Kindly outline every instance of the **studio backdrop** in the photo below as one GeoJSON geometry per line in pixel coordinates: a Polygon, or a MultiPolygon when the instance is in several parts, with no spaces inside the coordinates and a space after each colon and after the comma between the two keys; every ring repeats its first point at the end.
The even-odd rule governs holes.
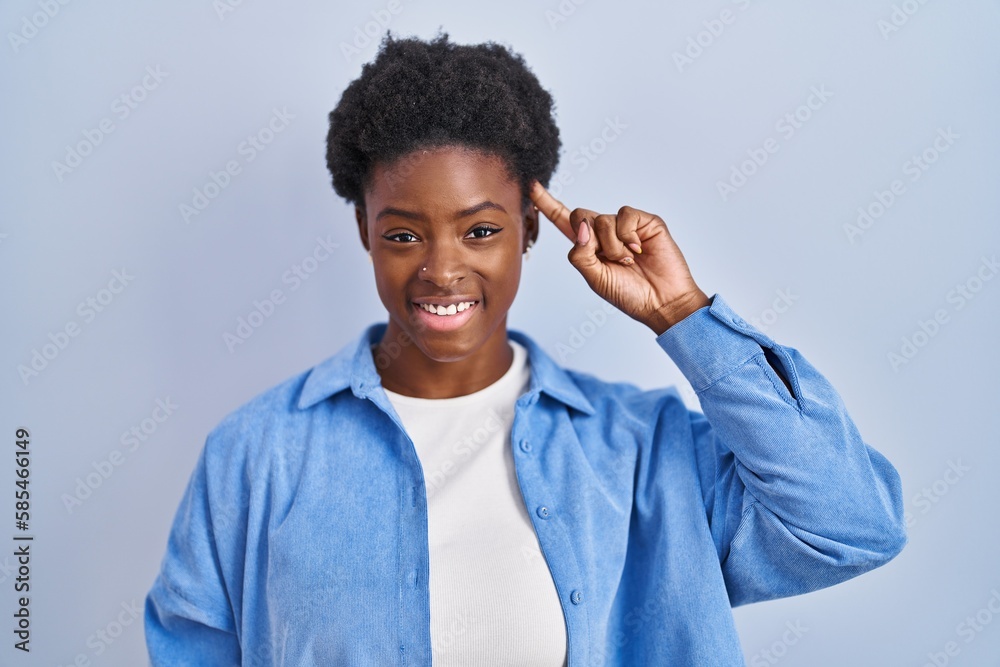
{"type": "MultiPolygon", "coordinates": [[[[564,149],[550,190],[569,206],[612,212],[627,204],[666,220],[698,283],[778,342],[799,349],[837,388],[866,441],[890,458],[902,477],[910,543],[890,564],[839,586],[798,597],[739,608],[734,613],[749,666],[995,665],[1000,652],[1000,488],[992,476],[1000,463],[997,331],[1000,324],[1000,123],[1000,4],[986,0],[813,3],[748,0],[689,2],[554,0],[471,3],[451,0],[96,2],[9,0],[1,6],[0,261],[3,303],[0,428],[3,456],[0,542],[0,665],[146,665],[141,606],[159,568],[171,522],[206,435],[226,414],[264,390],[330,357],[373,322],[386,320],[350,207],[333,193],[324,159],[327,115],[386,34],[431,38],[442,30],[458,43],[500,42],[519,52],[554,98],[564,149]]],[[[507,324],[532,336],[562,365],[647,388],[676,385],[692,409],[698,399],[647,328],[600,301],[566,259],[570,242],[545,220],[507,324]]]]}

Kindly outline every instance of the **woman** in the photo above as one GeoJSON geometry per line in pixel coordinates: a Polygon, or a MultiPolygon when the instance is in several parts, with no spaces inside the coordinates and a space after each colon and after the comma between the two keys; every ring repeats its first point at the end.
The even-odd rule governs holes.
{"type": "Polygon", "coordinates": [[[443,35],[429,42],[388,38],[330,115],[327,158],[336,192],[354,204],[360,240],[369,253],[388,322],[370,325],[356,341],[314,368],[264,393],[223,420],[209,435],[175,519],[162,569],[146,600],[147,641],[153,665],[496,665],[743,665],[730,607],[826,587],[882,565],[905,544],[899,477],[890,463],[862,440],[832,386],[795,350],[776,343],[698,287],[661,217],[625,206],[614,215],[563,206],[544,189],[557,163],[559,140],[550,98],[519,57],[496,45],[456,46],[443,35]],[[573,242],[568,259],[598,295],[650,329],[699,394],[704,414],[687,410],[673,389],[647,391],[561,368],[526,334],[505,326],[520,280],[521,259],[538,236],[539,211],[573,242]]]}

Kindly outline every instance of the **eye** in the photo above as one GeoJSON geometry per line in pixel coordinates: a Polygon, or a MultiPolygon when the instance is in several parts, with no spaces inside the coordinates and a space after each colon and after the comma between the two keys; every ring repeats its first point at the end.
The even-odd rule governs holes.
{"type": "MultiPolygon", "coordinates": [[[[390,240],[397,240],[397,237],[411,237],[412,239],[416,239],[416,236],[408,232],[400,232],[394,234],[386,235],[382,237],[390,240]]],[[[405,243],[410,241],[397,241],[405,243]]]]}
{"type": "Polygon", "coordinates": [[[472,230],[470,233],[471,234],[475,235],[474,238],[486,238],[495,234],[501,231],[503,229],[485,225],[481,225],[472,230]],[[477,232],[484,232],[486,233],[476,236],[477,232]]]}

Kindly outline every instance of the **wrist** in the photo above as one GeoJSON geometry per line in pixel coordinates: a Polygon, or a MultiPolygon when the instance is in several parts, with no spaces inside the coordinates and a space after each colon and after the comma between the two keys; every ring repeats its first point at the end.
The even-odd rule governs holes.
{"type": "Polygon", "coordinates": [[[697,289],[684,297],[675,300],[659,308],[648,318],[644,322],[658,337],[672,326],[681,321],[699,309],[710,306],[712,301],[702,290],[697,289]]]}

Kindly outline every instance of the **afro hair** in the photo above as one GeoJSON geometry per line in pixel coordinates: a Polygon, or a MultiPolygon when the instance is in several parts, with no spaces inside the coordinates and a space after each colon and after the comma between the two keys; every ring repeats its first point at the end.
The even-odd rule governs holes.
{"type": "Polygon", "coordinates": [[[375,164],[387,164],[417,149],[453,145],[474,149],[502,157],[512,178],[519,182],[525,203],[531,182],[536,179],[546,186],[558,163],[561,143],[554,117],[553,100],[519,55],[494,42],[472,45],[458,45],[449,41],[445,32],[428,42],[414,38],[398,39],[387,33],[373,62],[364,65],[360,76],[349,84],[336,107],[330,112],[326,159],[335,193],[362,209],[375,164]]]}

